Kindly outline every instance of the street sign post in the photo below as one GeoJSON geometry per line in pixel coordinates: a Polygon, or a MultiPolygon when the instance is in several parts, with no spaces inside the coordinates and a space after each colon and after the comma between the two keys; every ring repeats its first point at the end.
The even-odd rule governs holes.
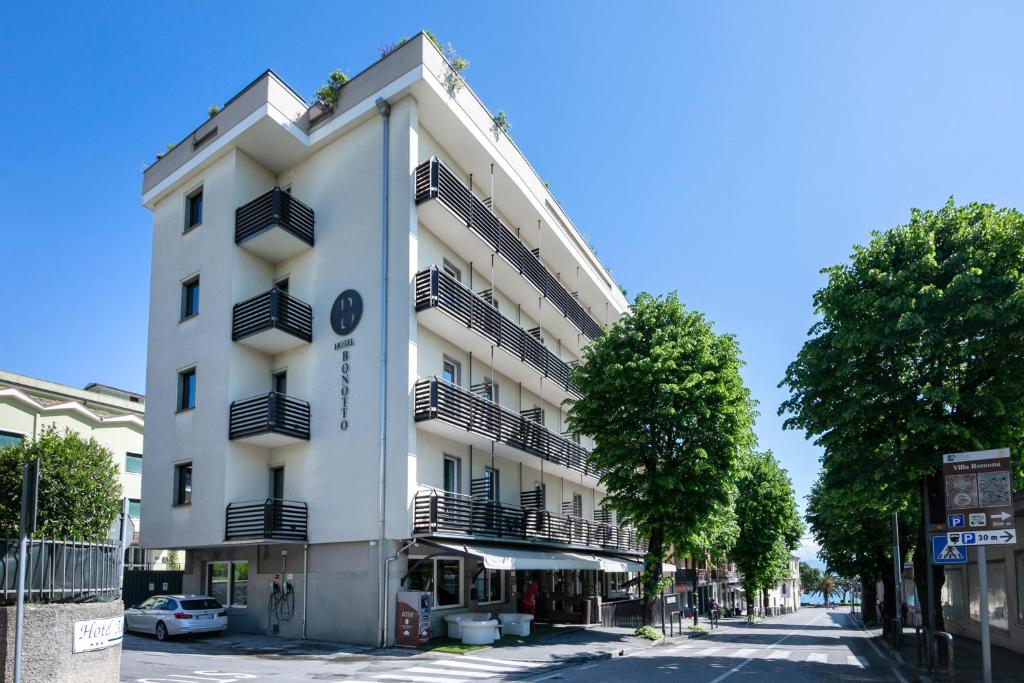
{"type": "Polygon", "coordinates": [[[948,532],[946,548],[962,546],[966,558],[967,546],[976,545],[979,585],[979,602],[983,679],[984,683],[992,682],[987,580],[986,546],[996,544],[1012,544],[1016,542],[1016,535],[1011,484],[1012,476],[1009,448],[942,455],[948,528],[964,530],[948,532]]]}

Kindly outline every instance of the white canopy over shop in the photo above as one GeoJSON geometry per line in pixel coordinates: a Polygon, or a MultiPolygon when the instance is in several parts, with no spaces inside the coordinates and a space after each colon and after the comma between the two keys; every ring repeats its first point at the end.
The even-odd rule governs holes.
{"type": "MultiPolygon", "coordinates": [[[[462,543],[455,541],[421,540],[420,542],[445,550],[480,558],[486,568],[500,570],[600,570],[608,572],[639,572],[643,570],[643,562],[616,557],[564,550],[529,548],[520,548],[473,543],[462,543]]],[[[664,563],[663,572],[676,572],[676,566],[664,563]]]]}

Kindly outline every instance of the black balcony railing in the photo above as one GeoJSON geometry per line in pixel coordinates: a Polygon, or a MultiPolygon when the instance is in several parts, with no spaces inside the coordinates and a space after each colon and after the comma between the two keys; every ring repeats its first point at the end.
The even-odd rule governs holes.
{"type": "Polygon", "coordinates": [[[233,312],[232,339],[236,341],[269,329],[278,329],[307,342],[312,342],[312,307],[276,287],[268,291],[234,305],[233,312]]]}
{"type": "Polygon", "coordinates": [[[314,241],[314,211],[298,200],[290,193],[276,187],[266,193],[236,209],[236,221],[235,242],[240,243],[268,228],[278,226],[313,247],[314,241]]]}
{"type": "Polygon", "coordinates": [[[306,541],[308,533],[308,505],[304,502],[279,499],[265,499],[232,503],[228,504],[226,510],[225,540],[264,539],[295,541],[306,541]]]}
{"type": "Polygon", "coordinates": [[[588,451],[577,443],[554,433],[532,420],[459,386],[434,378],[419,380],[415,385],[414,406],[414,417],[416,421],[439,420],[503,443],[546,460],[595,477],[602,475],[588,464],[588,451]]]}
{"type": "Polygon", "coordinates": [[[440,200],[471,229],[500,254],[561,311],[566,318],[591,339],[595,339],[602,335],[602,328],[586,311],[530,249],[519,240],[515,233],[503,224],[488,207],[439,160],[432,158],[416,168],[416,202],[420,203],[434,199],[440,200]]]}
{"type": "Polygon", "coordinates": [[[424,535],[458,535],[531,540],[630,552],[643,553],[647,551],[647,542],[637,536],[636,529],[595,522],[577,517],[528,508],[459,494],[431,490],[416,493],[414,505],[414,533],[424,535]]]}
{"type": "Polygon", "coordinates": [[[309,440],[310,418],[310,405],[306,402],[275,391],[233,402],[230,407],[229,432],[229,439],[238,439],[270,433],[279,434],[305,440],[309,440]]]}
{"type": "Polygon", "coordinates": [[[533,367],[556,384],[577,397],[581,396],[576,386],[569,381],[570,366],[551,351],[532,334],[502,314],[483,297],[475,293],[453,277],[435,267],[417,273],[415,281],[415,293],[416,311],[436,307],[447,313],[463,324],[533,367]]]}

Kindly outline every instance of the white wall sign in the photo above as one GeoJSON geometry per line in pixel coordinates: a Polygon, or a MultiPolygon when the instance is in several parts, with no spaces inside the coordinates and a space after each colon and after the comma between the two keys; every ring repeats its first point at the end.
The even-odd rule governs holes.
{"type": "Polygon", "coordinates": [[[76,620],[73,625],[73,653],[78,653],[104,649],[117,645],[121,642],[123,635],[123,616],[88,620],[76,620]]]}

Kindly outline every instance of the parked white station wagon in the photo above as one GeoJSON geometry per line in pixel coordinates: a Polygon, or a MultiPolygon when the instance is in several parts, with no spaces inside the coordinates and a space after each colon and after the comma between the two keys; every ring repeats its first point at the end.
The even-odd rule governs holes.
{"type": "Polygon", "coordinates": [[[226,609],[214,598],[201,595],[157,595],[149,598],[137,606],[130,607],[124,611],[125,630],[154,634],[161,641],[171,636],[193,633],[201,633],[225,630],[228,624],[226,609]]]}

